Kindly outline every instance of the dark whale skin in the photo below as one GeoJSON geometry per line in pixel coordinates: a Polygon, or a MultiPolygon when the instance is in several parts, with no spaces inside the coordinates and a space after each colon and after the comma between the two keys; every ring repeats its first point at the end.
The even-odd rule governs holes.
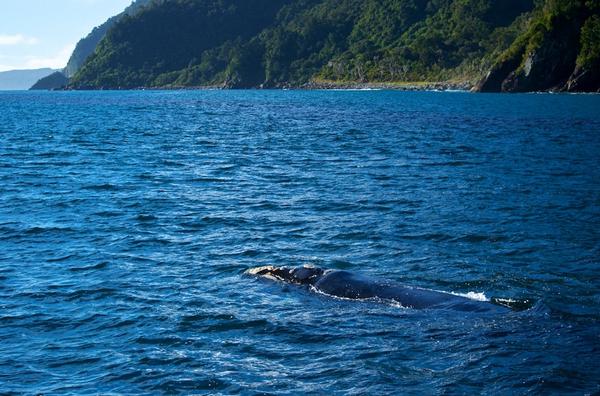
{"type": "Polygon", "coordinates": [[[477,312],[487,312],[491,311],[508,312],[510,309],[483,301],[477,301],[465,297],[437,291],[412,287],[399,284],[395,282],[381,280],[346,271],[328,271],[312,286],[317,290],[325,294],[341,298],[356,299],[362,299],[377,298],[394,301],[406,308],[420,309],[429,308],[445,308],[462,311],[477,312]]]}
{"type": "Polygon", "coordinates": [[[432,308],[474,312],[506,313],[512,311],[508,308],[485,301],[478,301],[466,297],[438,291],[403,285],[397,282],[378,279],[343,270],[327,270],[316,267],[273,267],[269,266],[248,270],[249,274],[278,280],[293,284],[308,286],[315,291],[334,297],[356,300],[369,299],[378,299],[395,302],[406,308],[421,309],[432,308]]]}

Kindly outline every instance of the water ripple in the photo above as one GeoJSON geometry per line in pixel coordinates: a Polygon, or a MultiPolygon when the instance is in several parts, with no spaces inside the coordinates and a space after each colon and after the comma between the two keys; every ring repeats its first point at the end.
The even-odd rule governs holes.
{"type": "Polygon", "coordinates": [[[472,95],[460,93],[247,91],[147,92],[104,92],[0,93],[0,356],[0,389],[8,394],[106,393],[127,394],[389,394],[406,393],[427,394],[598,393],[598,367],[600,228],[599,97],[590,95],[472,95]],[[411,310],[372,301],[339,300],[281,283],[259,281],[242,275],[248,267],[309,264],[361,272],[421,287],[480,296],[514,307],[516,311],[500,317],[411,310]]]}

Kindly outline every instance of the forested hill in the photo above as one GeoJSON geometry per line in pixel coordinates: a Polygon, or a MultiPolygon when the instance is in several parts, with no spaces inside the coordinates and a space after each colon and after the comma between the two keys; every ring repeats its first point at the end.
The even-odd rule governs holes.
{"type": "Polygon", "coordinates": [[[477,86],[482,91],[514,91],[555,89],[598,90],[597,80],[600,36],[598,13],[600,0],[155,0],[152,4],[129,16],[122,17],[111,27],[69,85],[74,89],[107,88],[216,86],[233,88],[302,86],[310,82],[356,82],[455,81],[477,86]],[[567,50],[568,54],[556,67],[550,63],[567,50]],[[584,83],[568,83],[576,80],[584,83]]]}
{"type": "Polygon", "coordinates": [[[93,53],[98,44],[104,37],[110,28],[112,28],[124,15],[132,15],[139,11],[143,7],[149,4],[152,0],[136,0],[121,13],[108,19],[108,20],[101,25],[94,28],[87,36],[83,38],[77,43],[76,47],[71,55],[63,74],[69,77],[73,76],[85,62],[88,57],[93,53]]]}

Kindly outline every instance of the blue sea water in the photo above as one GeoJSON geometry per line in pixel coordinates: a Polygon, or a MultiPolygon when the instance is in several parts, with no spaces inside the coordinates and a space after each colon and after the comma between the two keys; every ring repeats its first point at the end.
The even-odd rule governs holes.
{"type": "Polygon", "coordinates": [[[108,92],[0,93],[0,391],[8,393],[251,394],[592,394],[600,390],[600,95],[496,95],[422,92],[350,91],[138,91],[108,92]],[[338,300],[297,287],[251,278],[243,272],[255,266],[305,264],[349,270],[424,288],[504,299],[516,308],[508,314],[488,315],[441,310],[414,310],[377,302],[338,300]]]}

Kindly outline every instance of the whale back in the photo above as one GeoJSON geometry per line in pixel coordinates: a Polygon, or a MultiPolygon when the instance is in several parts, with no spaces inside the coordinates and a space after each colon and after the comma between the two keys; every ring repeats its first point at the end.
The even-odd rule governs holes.
{"type": "Polygon", "coordinates": [[[492,304],[488,302],[475,301],[466,297],[438,291],[408,286],[391,281],[382,280],[346,271],[329,271],[314,284],[315,288],[321,292],[332,296],[351,299],[367,299],[376,298],[395,302],[406,308],[422,309],[427,308],[449,309],[458,311],[481,312],[509,312],[507,308],[492,304]]]}
{"type": "Polygon", "coordinates": [[[316,267],[302,266],[293,269],[291,273],[294,281],[294,283],[307,284],[311,285],[317,282],[321,278],[325,271],[323,269],[316,267]]]}
{"type": "Polygon", "coordinates": [[[326,270],[312,266],[290,267],[277,267],[270,266],[251,269],[246,272],[249,274],[269,278],[293,284],[311,286],[315,290],[333,297],[360,300],[376,298],[397,303],[404,307],[417,309],[430,308],[446,309],[475,312],[510,312],[508,308],[486,302],[472,300],[466,297],[449,293],[403,285],[393,281],[382,280],[343,270],[326,270]]]}
{"type": "Polygon", "coordinates": [[[326,274],[315,283],[315,288],[323,293],[333,296],[351,299],[364,299],[378,297],[378,284],[369,278],[352,273],[344,270],[339,271],[331,271],[326,274]]]}

